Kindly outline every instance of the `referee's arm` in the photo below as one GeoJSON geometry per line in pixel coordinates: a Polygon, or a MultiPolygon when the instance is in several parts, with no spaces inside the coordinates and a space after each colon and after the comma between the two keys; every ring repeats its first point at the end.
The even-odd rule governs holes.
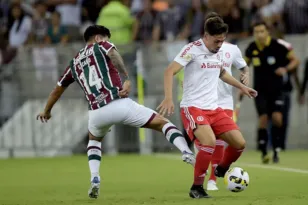
{"type": "Polygon", "coordinates": [[[292,72],[295,71],[298,66],[299,66],[300,62],[298,58],[296,56],[293,50],[290,50],[288,54],[287,53],[287,57],[290,61],[290,62],[286,67],[286,68],[288,72],[292,72]]]}

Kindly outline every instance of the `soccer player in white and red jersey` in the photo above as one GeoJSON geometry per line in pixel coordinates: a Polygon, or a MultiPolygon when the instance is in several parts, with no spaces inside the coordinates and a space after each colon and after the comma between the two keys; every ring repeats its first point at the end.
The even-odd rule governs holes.
{"type": "MultiPolygon", "coordinates": [[[[242,56],[240,49],[235,45],[226,42],[225,41],[220,49],[222,56],[221,60],[223,68],[232,76],[232,66],[237,69],[241,71],[241,75],[240,80],[244,85],[248,86],[249,82],[249,68],[246,63],[245,59],[242,56]]],[[[222,108],[229,117],[233,119],[233,111],[234,107],[232,89],[233,87],[219,79],[218,86],[218,107],[222,108]]],[[[216,183],[216,177],[214,171],[216,167],[223,158],[224,152],[225,142],[221,139],[217,138],[215,149],[212,157],[211,164],[211,172],[207,186],[207,190],[218,190],[216,183]]],[[[220,17],[216,12],[212,12],[207,15],[206,20],[215,17],[220,17]]],[[[198,151],[195,146],[196,153],[198,151]]]]}
{"type": "Polygon", "coordinates": [[[51,111],[54,105],[70,84],[76,81],[84,92],[87,101],[89,105],[89,119],[88,123],[89,137],[89,141],[87,149],[88,159],[91,176],[91,185],[88,194],[90,198],[97,198],[99,194],[100,182],[100,177],[99,172],[101,157],[101,141],[113,124],[123,124],[135,127],[140,127],[149,128],[163,133],[169,142],[175,145],[182,153],[182,160],[190,164],[194,165],[195,161],[194,155],[188,146],[182,134],[177,127],[165,118],[159,115],[151,109],[138,104],[128,97],[130,90],[130,81],[122,58],[117,51],[114,45],[108,41],[111,35],[109,29],[103,26],[98,26],[94,25],[88,27],[84,34],[84,38],[87,44],[84,48],[82,48],[72,60],[61,77],[55,89],[51,92],[44,110],[36,117],[43,122],[47,122],[51,117],[51,111]],[[119,73],[120,72],[126,80],[122,85],[119,73]]]}
{"type": "Polygon", "coordinates": [[[173,76],[184,67],[183,97],[181,103],[181,115],[184,126],[191,139],[195,141],[199,151],[196,157],[196,163],[194,169],[194,180],[189,195],[193,198],[208,198],[209,196],[205,191],[203,187],[206,171],[212,158],[216,142],[216,136],[228,143],[224,156],[215,170],[216,177],[223,177],[230,165],[238,159],[245,147],[245,141],[235,122],[218,106],[218,86],[219,78],[225,82],[239,89],[246,95],[252,98],[257,96],[257,92],[241,83],[234,78],[222,68],[222,53],[220,50],[228,32],[228,25],[224,23],[222,19],[218,17],[207,19],[204,29],[205,33],[202,39],[186,45],[165,71],[164,76],[165,98],[158,107],[159,113],[163,115],[171,115],[174,111],[174,105],[172,95],[173,76]]]}

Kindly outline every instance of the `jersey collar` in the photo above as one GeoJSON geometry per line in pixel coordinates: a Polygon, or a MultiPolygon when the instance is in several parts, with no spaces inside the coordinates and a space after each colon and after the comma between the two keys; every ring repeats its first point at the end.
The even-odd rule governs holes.
{"type": "Polygon", "coordinates": [[[260,42],[256,41],[255,42],[257,46],[257,48],[261,51],[266,47],[268,47],[270,45],[271,41],[271,37],[269,36],[266,41],[265,46],[261,45],[260,42]]]}

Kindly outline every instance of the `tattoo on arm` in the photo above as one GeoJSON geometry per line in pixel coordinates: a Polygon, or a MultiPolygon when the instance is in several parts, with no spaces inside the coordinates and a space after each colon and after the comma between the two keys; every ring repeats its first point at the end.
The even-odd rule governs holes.
{"type": "Polygon", "coordinates": [[[108,55],[108,56],[111,60],[113,64],[119,72],[119,73],[123,74],[126,78],[128,77],[128,73],[125,67],[124,62],[120,54],[114,49],[114,48],[110,50],[107,55],[108,55]]]}

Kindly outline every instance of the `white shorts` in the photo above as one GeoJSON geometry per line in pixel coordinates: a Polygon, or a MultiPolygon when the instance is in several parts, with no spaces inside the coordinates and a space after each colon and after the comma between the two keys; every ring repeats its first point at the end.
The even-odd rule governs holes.
{"type": "Polygon", "coordinates": [[[151,121],[155,117],[156,113],[155,111],[151,109],[137,103],[129,98],[118,99],[113,101],[99,109],[95,110],[90,110],[89,113],[88,129],[91,134],[96,137],[104,137],[109,130],[112,125],[117,124],[122,124],[131,126],[136,127],[141,127],[145,125],[151,121]]]}

